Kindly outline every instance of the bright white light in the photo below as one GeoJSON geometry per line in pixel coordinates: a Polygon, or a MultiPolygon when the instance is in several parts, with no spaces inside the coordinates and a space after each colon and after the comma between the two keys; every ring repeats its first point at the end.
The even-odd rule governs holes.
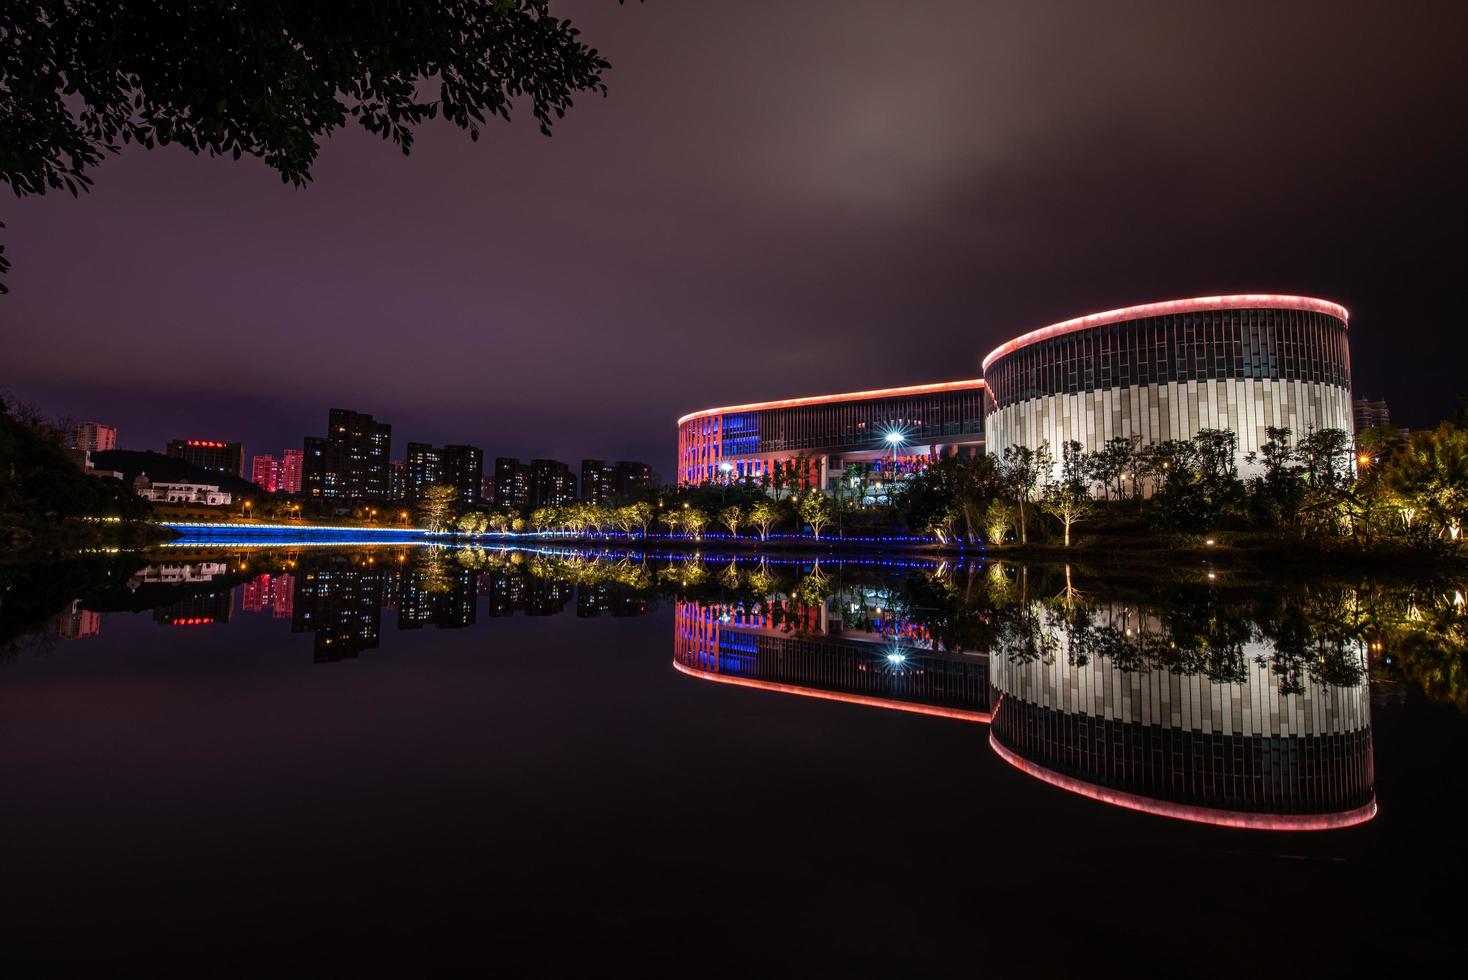
{"type": "Polygon", "coordinates": [[[902,433],[897,431],[891,431],[886,434],[885,438],[888,443],[895,445],[902,443],[904,440],[902,433]]]}
{"type": "Polygon", "coordinates": [[[721,463],[719,469],[725,473],[731,472],[734,468],[732,464],[726,461],[721,463]]]}
{"type": "Polygon", "coordinates": [[[899,652],[893,652],[886,655],[888,662],[894,665],[899,665],[906,662],[906,655],[899,652]]]}

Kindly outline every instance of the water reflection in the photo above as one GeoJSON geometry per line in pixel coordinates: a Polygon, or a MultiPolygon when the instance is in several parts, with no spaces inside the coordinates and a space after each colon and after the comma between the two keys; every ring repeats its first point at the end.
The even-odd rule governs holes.
{"type": "Polygon", "coordinates": [[[1370,719],[1372,692],[1401,692],[1411,680],[1438,698],[1464,704],[1465,609],[1461,590],[1444,582],[1312,581],[1261,589],[1236,577],[1177,571],[1162,579],[1084,576],[1070,569],[873,557],[835,561],[639,554],[387,547],[358,551],[174,552],[143,564],[122,556],[5,571],[0,648],[21,636],[84,640],[105,633],[108,612],[144,612],[159,626],[199,628],[201,638],[245,615],[289,622],[291,633],[309,634],[312,661],[339,664],[381,647],[388,632],[471,629],[505,616],[642,617],[673,599],[673,666],[700,681],[988,725],[986,740],[999,757],[1035,779],[1108,803],[1184,819],[1259,829],[1320,829],[1360,823],[1376,814],[1370,719]]]}
{"type": "Polygon", "coordinates": [[[792,598],[770,597],[753,607],[678,601],[675,607],[674,664],[680,671],[704,679],[768,690],[977,722],[989,722],[990,686],[987,658],[917,646],[903,637],[876,632],[846,633],[839,611],[833,613],[828,602],[811,605],[792,598]]]}
{"type": "MultiPolygon", "coordinates": [[[[1130,808],[1186,819],[1239,827],[1298,830],[1350,826],[1375,816],[1369,699],[1364,648],[1354,654],[1356,670],[1348,677],[1280,683],[1269,643],[1245,640],[1224,655],[1225,664],[1161,666],[1108,655],[1076,655],[1078,640],[1063,617],[1054,618],[1061,650],[1045,657],[996,649],[992,656],[993,683],[1000,695],[989,742],[1000,756],[1024,772],[1069,791],[1130,808]]],[[[1134,609],[1108,610],[1112,622],[1143,618],[1134,609]]]]}

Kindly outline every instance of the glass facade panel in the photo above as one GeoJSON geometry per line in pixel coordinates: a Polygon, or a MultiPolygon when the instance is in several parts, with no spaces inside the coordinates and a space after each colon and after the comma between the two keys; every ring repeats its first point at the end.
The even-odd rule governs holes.
{"type": "Polygon", "coordinates": [[[1203,311],[1134,319],[1070,333],[1028,344],[991,362],[984,376],[995,405],[1001,407],[1042,396],[1081,393],[1101,389],[1217,379],[1246,378],[1314,382],[1349,388],[1350,372],[1346,323],[1331,315],[1308,310],[1262,308],[1203,311]]]}

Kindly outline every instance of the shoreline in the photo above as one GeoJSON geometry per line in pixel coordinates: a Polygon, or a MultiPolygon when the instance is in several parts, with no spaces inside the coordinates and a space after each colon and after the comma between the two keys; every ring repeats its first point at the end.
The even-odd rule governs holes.
{"type": "MultiPolygon", "coordinates": [[[[893,536],[781,535],[762,541],[755,537],[713,533],[694,538],[687,535],[548,532],[436,532],[421,528],[300,524],[159,522],[119,526],[131,547],[141,549],[161,545],[193,547],[415,544],[525,546],[656,548],[695,552],[717,549],[744,554],[804,554],[812,556],[870,553],[895,553],[928,556],[937,559],[975,559],[1044,564],[1071,564],[1098,571],[1156,571],[1211,567],[1221,571],[1269,570],[1288,574],[1324,569],[1335,573],[1442,572],[1462,570],[1465,556],[1384,549],[1372,551],[1348,545],[1323,549],[1292,539],[1221,531],[1213,539],[1199,535],[1180,540],[1141,535],[1082,535],[1069,547],[1047,542],[991,546],[893,536]]],[[[15,557],[38,550],[32,546],[8,549],[15,557]]],[[[73,535],[62,534],[49,550],[73,535]]],[[[71,543],[86,543],[79,536],[71,543]]]]}

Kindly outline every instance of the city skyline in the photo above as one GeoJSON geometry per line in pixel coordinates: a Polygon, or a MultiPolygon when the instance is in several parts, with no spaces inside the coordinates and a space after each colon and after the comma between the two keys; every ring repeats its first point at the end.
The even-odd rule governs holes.
{"type": "Polygon", "coordinates": [[[778,37],[738,11],[564,5],[612,61],[609,99],[582,99],[548,140],[529,127],[491,127],[477,144],[441,127],[425,126],[411,158],[352,130],[325,142],[312,186],[293,191],[258,163],[129,149],[107,164],[88,196],[23,198],[7,214],[6,332],[14,350],[4,386],[54,413],[117,424],[127,446],[162,446],[175,432],[180,399],[198,416],[238,422],[226,435],[251,447],[292,445],[329,404],[350,404],[431,445],[466,443],[516,457],[643,459],[671,472],[667,423],[692,406],[919,383],[938,375],[977,376],[979,359],[1000,340],[1053,321],[1137,302],[1250,289],[1333,297],[1352,311],[1355,397],[1389,400],[1396,423],[1423,427],[1452,412],[1460,386],[1451,370],[1460,342],[1437,327],[1451,321],[1452,221],[1464,193],[1452,173],[1464,135],[1434,120],[1462,116],[1447,33],[1431,10],[1382,19],[1367,8],[1305,3],[1270,12],[1268,32],[1246,13],[1139,6],[1120,11],[845,8],[835,17],[814,4],[784,18],[778,37]]]}

